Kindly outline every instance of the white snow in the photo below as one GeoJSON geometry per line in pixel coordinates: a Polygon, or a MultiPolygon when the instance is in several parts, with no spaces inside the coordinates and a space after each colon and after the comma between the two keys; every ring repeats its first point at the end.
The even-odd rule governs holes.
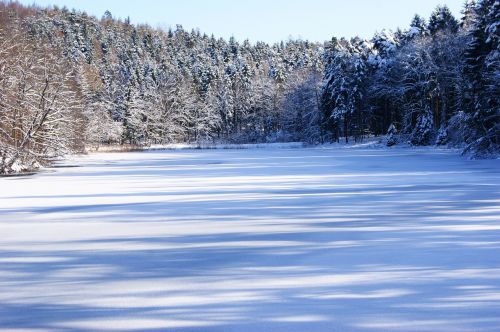
{"type": "Polygon", "coordinates": [[[257,143],[235,144],[230,144],[212,143],[209,142],[205,143],[199,143],[195,144],[183,143],[161,144],[154,144],[148,147],[145,147],[146,150],[171,150],[194,149],[239,149],[272,148],[299,148],[304,147],[304,143],[302,142],[271,143],[257,143]]]}
{"type": "Polygon", "coordinates": [[[369,146],[343,149],[334,146],[318,148],[277,148],[221,150],[177,150],[88,155],[68,160],[60,167],[29,177],[0,178],[0,330],[32,331],[346,331],[498,331],[500,324],[500,211],[499,160],[469,161],[452,151],[408,148],[378,149],[369,146]]]}

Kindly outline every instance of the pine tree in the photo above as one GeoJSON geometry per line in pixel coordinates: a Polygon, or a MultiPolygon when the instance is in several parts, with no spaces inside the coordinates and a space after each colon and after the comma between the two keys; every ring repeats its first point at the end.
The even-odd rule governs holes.
{"type": "Polygon", "coordinates": [[[406,32],[405,37],[405,41],[409,41],[413,39],[418,37],[422,37],[428,35],[429,32],[427,24],[425,20],[425,19],[418,15],[415,15],[411,21],[409,30],[406,32]]]}
{"type": "Polygon", "coordinates": [[[464,7],[461,12],[462,16],[460,22],[460,28],[465,31],[469,30],[475,19],[475,15],[476,13],[475,9],[476,5],[477,5],[475,0],[468,0],[464,3],[464,7]]]}
{"type": "Polygon", "coordinates": [[[471,40],[465,52],[466,64],[464,70],[468,83],[467,89],[469,101],[467,110],[468,116],[468,130],[466,134],[467,147],[466,152],[470,152],[476,156],[482,156],[493,153],[498,153],[499,149],[500,115],[499,103],[500,95],[499,87],[500,75],[500,0],[481,0],[476,7],[476,13],[471,30],[471,40]]]}
{"type": "Polygon", "coordinates": [[[370,55],[372,48],[364,41],[358,38],[355,38],[350,41],[344,39],[338,40],[334,39],[332,47],[327,59],[327,66],[325,70],[325,84],[322,95],[322,108],[327,110],[329,117],[333,119],[337,132],[335,136],[339,137],[340,132],[345,138],[348,143],[348,136],[353,135],[357,139],[362,138],[364,130],[366,115],[364,112],[366,108],[364,104],[366,100],[366,78],[369,70],[367,61],[370,55]]]}
{"type": "Polygon", "coordinates": [[[442,32],[450,32],[454,33],[458,31],[459,26],[458,22],[454,17],[450,10],[447,6],[438,6],[431,15],[429,20],[428,29],[431,35],[435,35],[442,32]]]}

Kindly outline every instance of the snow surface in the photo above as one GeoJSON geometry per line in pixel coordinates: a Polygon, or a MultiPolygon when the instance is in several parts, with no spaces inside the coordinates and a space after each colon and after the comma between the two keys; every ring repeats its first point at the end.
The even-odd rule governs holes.
{"type": "Polygon", "coordinates": [[[148,147],[144,147],[145,150],[171,150],[194,149],[244,149],[267,148],[299,148],[304,147],[304,142],[288,142],[286,143],[252,143],[240,144],[200,143],[196,144],[184,143],[162,144],[154,144],[148,147]]]}
{"type": "Polygon", "coordinates": [[[30,177],[0,178],[0,330],[48,331],[350,331],[500,331],[500,225],[499,160],[469,161],[450,151],[422,149],[324,148],[221,150],[185,150],[98,154],[79,157],[47,172],[30,177]]]}

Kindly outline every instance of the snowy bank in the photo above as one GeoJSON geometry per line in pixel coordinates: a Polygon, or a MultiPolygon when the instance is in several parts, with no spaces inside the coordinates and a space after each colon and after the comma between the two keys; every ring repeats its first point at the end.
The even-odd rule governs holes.
{"type": "Polygon", "coordinates": [[[143,149],[147,150],[171,150],[194,149],[260,149],[267,148],[278,149],[297,148],[301,148],[305,146],[305,144],[301,142],[287,142],[283,143],[251,143],[247,144],[211,143],[191,143],[193,144],[185,143],[161,144],[154,144],[143,149]]]}

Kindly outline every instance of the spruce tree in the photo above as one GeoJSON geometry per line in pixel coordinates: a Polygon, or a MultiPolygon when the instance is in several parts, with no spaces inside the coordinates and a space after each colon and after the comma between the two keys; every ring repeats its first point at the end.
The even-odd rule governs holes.
{"type": "Polygon", "coordinates": [[[499,149],[500,117],[499,101],[500,97],[500,48],[499,44],[500,28],[500,2],[496,0],[481,0],[476,7],[476,12],[471,31],[471,40],[465,52],[465,61],[464,73],[467,79],[468,106],[466,110],[468,117],[468,129],[465,134],[465,138],[468,145],[466,152],[470,152],[475,156],[481,157],[493,153],[497,153],[499,149]]]}
{"type": "Polygon", "coordinates": [[[458,26],[459,26],[458,22],[453,15],[450,10],[447,6],[438,6],[431,15],[429,20],[428,29],[431,35],[435,35],[441,32],[450,32],[454,33],[458,31],[458,26]]]}

